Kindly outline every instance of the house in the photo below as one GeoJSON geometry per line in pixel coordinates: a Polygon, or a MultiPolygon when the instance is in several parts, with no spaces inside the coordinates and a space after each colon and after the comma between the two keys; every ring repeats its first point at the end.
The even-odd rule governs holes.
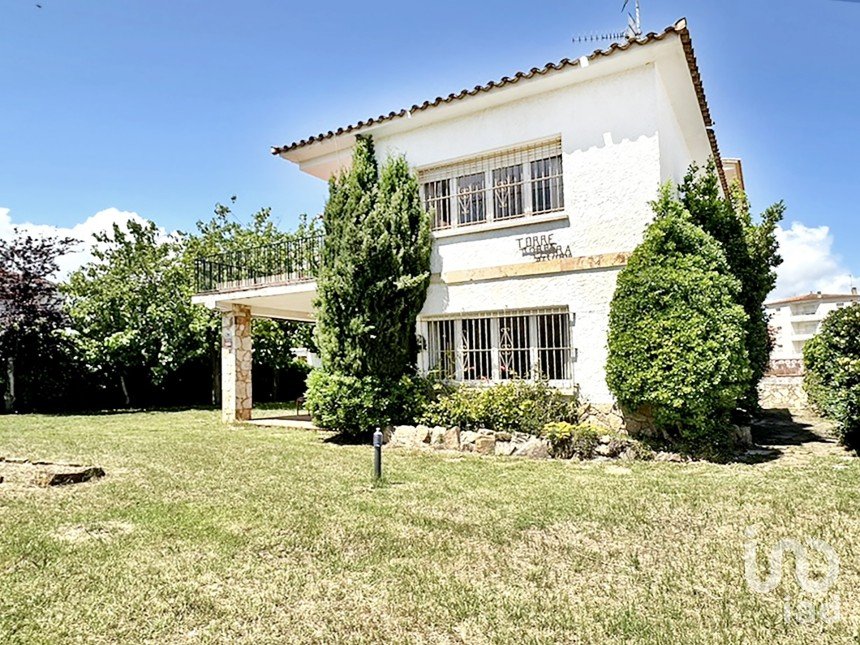
{"type": "Polygon", "coordinates": [[[802,370],[803,348],[807,341],[817,334],[824,319],[830,312],[860,301],[856,287],[852,289],[850,294],[825,294],[818,292],[770,302],[765,304],[766,311],[770,319],[769,323],[774,340],[774,348],[771,355],[771,373],[778,375],[800,374],[802,370]]]}
{"type": "MultiPolygon", "coordinates": [[[[566,59],[272,149],[273,153],[323,181],[349,164],[356,135],[372,135],[378,158],[402,153],[417,173],[433,230],[431,285],[416,327],[424,342],[420,361],[422,369],[438,369],[450,378],[465,382],[497,382],[539,374],[564,391],[576,390],[594,406],[610,409],[614,400],[605,383],[608,313],[617,277],[653,216],[649,204],[665,181],[680,181],[691,163],[715,158],[724,191],[730,178],[743,180],[739,160],[722,161],[687,25],[683,19],[661,33],[652,33],[576,59],[566,59]]],[[[287,247],[199,259],[197,302],[223,311],[224,420],[249,418],[251,405],[251,316],[313,321],[313,264],[321,240],[311,237],[287,247]],[[267,270],[248,266],[262,252],[267,270]]]]}

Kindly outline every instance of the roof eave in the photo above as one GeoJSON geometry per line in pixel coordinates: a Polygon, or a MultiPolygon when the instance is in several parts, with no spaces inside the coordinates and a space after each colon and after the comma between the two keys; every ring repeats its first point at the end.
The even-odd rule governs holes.
{"type": "Polygon", "coordinates": [[[556,63],[548,63],[542,68],[533,68],[527,72],[518,72],[512,77],[507,77],[468,89],[416,105],[406,109],[362,121],[285,145],[270,148],[272,154],[288,159],[291,152],[348,134],[365,134],[381,124],[403,118],[410,118],[415,114],[441,105],[460,101],[484,93],[494,91],[513,84],[573,67],[581,67],[585,61],[589,62],[628,50],[635,46],[646,46],[654,42],[662,41],[673,35],[679,36],[698,102],[703,122],[724,194],[728,195],[729,188],[723,167],[712,118],[705,94],[686,19],[682,18],[659,34],[651,32],[634,40],[629,40],[623,44],[613,43],[608,49],[596,50],[591,54],[577,59],[563,59],[556,63]]]}

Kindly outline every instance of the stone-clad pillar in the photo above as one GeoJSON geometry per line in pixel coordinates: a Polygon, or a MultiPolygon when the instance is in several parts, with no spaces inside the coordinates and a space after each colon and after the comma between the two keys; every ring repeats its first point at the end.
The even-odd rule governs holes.
{"type": "Polygon", "coordinates": [[[222,415],[222,421],[226,423],[251,420],[252,406],[252,354],[251,315],[249,306],[233,305],[230,310],[222,312],[222,347],[221,351],[222,415]]]}

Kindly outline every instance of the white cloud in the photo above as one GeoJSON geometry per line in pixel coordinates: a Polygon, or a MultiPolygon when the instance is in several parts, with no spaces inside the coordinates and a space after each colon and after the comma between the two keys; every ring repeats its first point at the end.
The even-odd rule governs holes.
{"type": "MultiPolygon", "coordinates": [[[[808,227],[795,220],[788,229],[780,227],[777,233],[783,263],[777,270],[778,278],[776,287],[770,298],[774,299],[794,296],[819,291],[827,293],[849,293],[852,285],[851,271],[845,264],[842,258],[833,252],[833,237],[828,226],[808,227]]],[[[859,278],[854,278],[855,285],[859,278]]]]}
{"type": "Polygon", "coordinates": [[[94,233],[112,230],[113,224],[117,224],[123,227],[128,221],[133,220],[141,223],[145,221],[141,216],[134,212],[120,210],[112,207],[98,212],[82,222],[70,227],[58,227],[50,225],[35,224],[28,222],[13,222],[10,213],[10,209],[0,207],[0,238],[10,238],[15,227],[34,236],[50,236],[69,237],[82,241],[72,252],[59,259],[58,263],[60,268],[58,277],[63,278],[76,269],[92,259],[91,250],[94,233]]]}

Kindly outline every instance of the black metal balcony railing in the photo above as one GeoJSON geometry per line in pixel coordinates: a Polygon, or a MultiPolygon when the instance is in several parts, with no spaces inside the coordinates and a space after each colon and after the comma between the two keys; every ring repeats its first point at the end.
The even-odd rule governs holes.
{"type": "Polygon", "coordinates": [[[323,235],[320,233],[279,243],[198,258],[195,262],[196,291],[202,293],[274,283],[294,283],[308,281],[314,279],[318,268],[322,247],[323,235]]]}

